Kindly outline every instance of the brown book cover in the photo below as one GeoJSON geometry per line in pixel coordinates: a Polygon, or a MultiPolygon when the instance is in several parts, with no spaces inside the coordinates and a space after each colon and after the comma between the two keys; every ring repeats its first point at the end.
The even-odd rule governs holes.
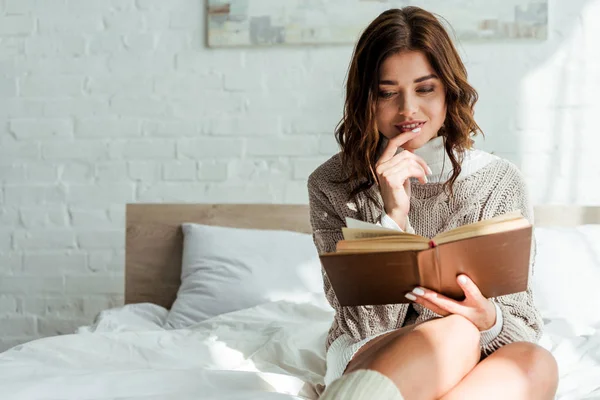
{"type": "Polygon", "coordinates": [[[488,298],[525,291],[527,287],[530,272],[529,268],[533,229],[530,225],[518,229],[468,238],[436,245],[434,241],[430,242],[431,248],[423,250],[387,251],[369,252],[345,252],[322,254],[320,260],[341,306],[352,306],[409,303],[404,295],[418,285],[438,292],[456,300],[464,300],[464,294],[456,281],[457,276],[463,273],[470,277],[479,288],[484,296],[488,298]]]}

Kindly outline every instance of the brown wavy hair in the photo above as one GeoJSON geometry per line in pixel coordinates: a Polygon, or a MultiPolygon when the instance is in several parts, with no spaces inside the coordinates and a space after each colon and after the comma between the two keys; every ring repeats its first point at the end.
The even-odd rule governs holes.
{"type": "Polygon", "coordinates": [[[348,172],[347,179],[343,182],[358,182],[357,186],[352,190],[350,197],[354,197],[378,182],[375,171],[376,157],[380,149],[382,136],[378,129],[376,121],[380,67],[387,57],[405,51],[419,51],[424,53],[432,67],[445,86],[445,98],[447,110],[445,121],[438,134],[445,137],[445,148],[453,167],[453,175],[444,185],[452,194],[452,187],[461,171],[461,163],[464,151],[472,146],[471,136],[481,131],[474,119],[474,106],[478,99],[477,91],[467,82],[467,71],[447,32],[434,14],[417,7],[410,6],[399,9],[391,9],[382,13],[364,30],[355,47],[348,73],[343,117],[336,128],[335,137],[341,148],[342,162],[348,172]]]}

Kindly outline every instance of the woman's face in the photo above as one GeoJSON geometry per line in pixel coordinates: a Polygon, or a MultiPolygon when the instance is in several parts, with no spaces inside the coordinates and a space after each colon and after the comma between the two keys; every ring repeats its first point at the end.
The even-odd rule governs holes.
{"type": "Polygon", "coordinates": [[[386,138],[390,139],[403,133],[420,128],[420,132],[416,137],[405,143],[402,147],[408,150],[413,150],[417,149],[436,136],[444,121],[446,116],[445,89],[442,81],[438,78],[423,52],[409,51],[389,56],[382,64],[380,70],[376,118],[379,130],[386,138]]]}

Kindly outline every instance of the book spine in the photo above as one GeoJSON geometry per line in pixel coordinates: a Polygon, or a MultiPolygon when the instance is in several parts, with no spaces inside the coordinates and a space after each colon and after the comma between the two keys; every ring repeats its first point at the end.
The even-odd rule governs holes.
{"type": "Polygon", "coordinates": [[[434,243],[434,261],[435,267],[437,274],[437,291],[441,293],[442,289],[442,281],[443,283],[442,276],[442,269],[439,251],[439,247],[434,243]]]}
{"type": "Polygon", "coordinates": [[[440,279],[441,275],[439,265],[438,245],[437,247],[425,250],[418,253],[418,262],[417,266],[420,286],[439,292],[440,288],[440,279]]]}

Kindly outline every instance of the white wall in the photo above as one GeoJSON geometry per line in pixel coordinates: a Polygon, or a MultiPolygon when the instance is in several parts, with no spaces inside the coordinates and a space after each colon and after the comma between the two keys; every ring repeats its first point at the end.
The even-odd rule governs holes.
{"type": "MultiPolygon", "coordinates": [[[[288,47],[261,49],[207,49],[204,45],[204,14],[202,0],[0,0],[0,349],[41,336],[70,332],[77,326],[89,323],[97,311],[123,303],[124,204],[130,202],[306,202],[305,180],[310,172],[337,149],[331,132],[341,115],[344,80],[352,46],[288,47]]],[[[472,82],[482,95],[476,113],[488,137],[480,146],[517,162],[527,175],[536,203],[577,203],[600,204],[600,134],[595,119],[600,113],[600,29],[600,0],[551,1],[550,39],[544,43],[461,44],[472,82]]]]}

